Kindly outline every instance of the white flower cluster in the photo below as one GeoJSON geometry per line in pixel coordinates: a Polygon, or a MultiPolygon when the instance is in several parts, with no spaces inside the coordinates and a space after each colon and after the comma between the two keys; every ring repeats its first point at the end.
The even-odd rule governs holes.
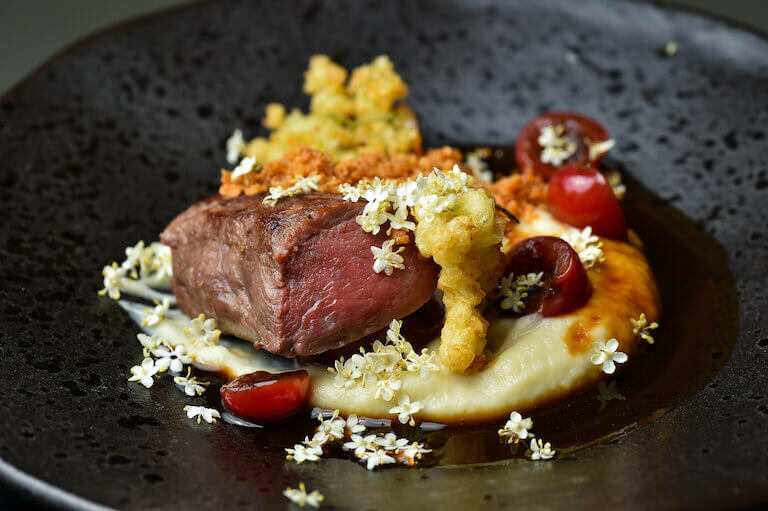
{"type": "MultiPolygon", "coordinates": [[[[401,334],[402,321],[394,320],[389,325],[384,343],[377,340],[373,344],[373,351],[367,352],[361,348],[360,353],[353,355],[345,361],[343,357],[334,363],[334,367],[329,367],[328,371],[336,375],[334,383],[338,388],[349,388],[358,384],[364,387],[370,384],[377,387],[375,397],[389,402],[401,388],[401,375],[406,372],[418,373],[422,378],[440,370],[439,366],[434,362],[435,352],[425,348],[418,354],[401,334]]],[[[414,423],[413,415],[423,407],[419,402],[410,402],[409,396],[402,396],[397,406],[389,412],[398,415],[401,423],[414,423]]]]}
{"type": "Polygon", "coordinates": [[[501,279],[500,283],[501,289],[500,293],[503,298],[500,303],[500,307],[505,310],[511,309],[517,313],[521,312],[524,306],[524,299],[528,296],[528,292],[537,287],[541,287],[544,285],[543,278],[543,272],[537,273],[529,273],[526,275],[515,276],[513,272],[507,277],[501,279]]]}
{"type": "Polygon", "coordinates": [[[300,464],[306,461],[318,461],[328,447],[340,441],[344,441],[341,446],[344,451],[352,452],[370,471],[380,466],[399,462],[406,465],[412,466],[416,464],[418,460],[431,451],[422,444],[418,442],[409,443],[409,439],[399,438],[395,434],[390,432],[383,435],[372,434],[364,435],[366,428],[358,419],[356,415],[351,415],[346,419],[339,416],[339,410],[335,410],[331,416],[327,419],[321,414],[317,417],[320,422],[312,438],[306,437],[303,442],[286,449],[287,454],[286,459],[300,464]]]}
{"type": "Polygon", "coordinates": [[[395,241],[391,239],[384,242],[381,248],[374,246],[370,247],[374,257],[374,263],[373,268],[376,273],[384,271],[387,276],[389,276],[393,273],[394,269],[404,269],[404,258],[398,254],[404,250],[402,246],[396,251],[392,251],[395,241]]]}
{"type": "MultiPolygon", "coordinates": [[[[473,178],[461,170],[457,165],[451,171],[444,172],[436,168],[426,177],[421,176],[398,184],[375,177],[373,181],[361,180],[355,186],[345,183],[338,188],[346,201],[356,202],[362,199],[366,204],[361,214],[355,220],[365,231],[375,235],[379,233],[383,225],[389,222],[388,235],[395,229],[415,231],[417,222],[431,222],[440,214],[451,210],[456,204],[460,194],[472,190],[473,178]]],[[[372,247],[375,261],[374,268],[377,273],[383,271],[390,276],[394,268],[403,269],[402,257],[391,250],[394,244],[394,240],[388,240],[381,248],[372,247]]]]}
{"type": "Polygon", "coordinates": [[[465,165],[472,173],[474,177],[490,182],[493,181],[493,174],[489,169],[487,162],[485,160],[490,154],[490,150],[481,148],[467,153],[465,154],[465,165]]]}
{"type": "Polygon", "coordinates": [[[164,297],[162,301],[154,300],[155,306],[153,309],[145,309],[145,315],[142,321],[142,326],[155,326],[165,319],[165,313],[167,313],[170,307],[170,301],[168,297],[164,297]]]}
{"type": "Polygon", "coordinates": [[[217,321],[213,318],[206,319],[205,314],[201,314],[196,318],[191,320],[189,325],[183,328],[183,331],[193,344],[200,344],[204,346],[213,346],[217,344],[221,335],[221,331],[217,329],[217,321]]]}
{"type": "Polygon", "coordinates": [[[185,365],[192,364],[192,357],[188,354],[184,345],[179,344],[174,347],[169,344],[167,340],[160,338],[156,333],[151,337],[139,332],[136,336],[143,349],[144,359],[140,365],[131,368],[132,375],[128,381],[138,381],[147,388],[152,387],[155,375],[169,370],[175,373],[181,373],[185,365]]]}
{"type": "Polygon", "coordinates": [[[569,243],[578,254],[581,261],[585,269],[591,268],[596,264],[605,261],[602,248],[603,244],[598,237],[592,234],[592,228],[589,225],[582,230],[572,229],[560,236],[562,239],[569,243]]]}
{"type": "Polygon", "coordinates": [[[631,318],[630,320],[633,326],[633,334],[644,340],[650,344],[654,344],[655,341],[649,330],[657,329],[660,325],[656,322],[648,323],[645,313],[641,313],[637,319],[631,318]]]}
{"type": "Polygon", "coordinates": [[[503,438],[506,437],[508,443],[516,443],[521,440],[536,436],[530,431],[533,426],[533,422],[531,418],[523,418],[521,414],[515,411],[510,413],[509,419],[504,426],[504,427],[498,430],[498,435],[503,438]]]}
{"type": "Polygon", "coordinates": [[[507,443],[512,444],[516,444],[520,441],[531,437],[529,458],[534,461],[551,459],[555,455],[555,451],[549,442],[545,443],[541,439],[537,440],[531,430],[533,426],[533,422],[531,418],[523,418],[520,413],[513,411],[510,416],[504,427],[498,430],[498,435],[503,438],[507,438],[507,443]]]}
{"type": "Polygon", "coordinates": [[[300,482],[297,489],[291,488],[289,487],[284,490],[283,495],[301,508],[308,506],[318,508],[324,500],[324,496],[317,490],[312,491],[311,493],[307,493],[305,483],[300,482]]]}
{"type": "Polygon", "coordinates": [[[557,166],[561,165],[575,154],[578,146],[565,135],[565,126],[561,124],[542,126],[537,141],[542,149],[540,156],[540,160],[545,163],[557,166]]]}
{"type": "Polygon", "coordinates": [[[551,444],[540,439],[532,439],[530,445],[531,455],[530,453],[530,458],[532,461],[547,460],[551,459],[557,453],[553,448],[552,450],[551,444]]]}
{"type": "Polygon", "coordinates": [[[264,198],[263,203],[268,205],[273,206],[282,198],[294,196],[304,193],[308,193],[312,191],[317,191],[319,182],[322,176],[315,174],[307,177],[297,177],[295,183],[287,188],[284,188],[280,186],[270,187],[268,195],[264,198]]]}
{"type": "Polygon", "coordinates": [[[101,296],[106,295],[115,300],[120,299],[121,292],[135,282],[153,286],[169,285],[172,274],[171,248],[155,241],[146,247],[143,241],[139,241],[136,245],[125,249],[126,258],[120,266],[115,262],[104,267],[102,271],[104,288],[98,292],[101,296]]]}

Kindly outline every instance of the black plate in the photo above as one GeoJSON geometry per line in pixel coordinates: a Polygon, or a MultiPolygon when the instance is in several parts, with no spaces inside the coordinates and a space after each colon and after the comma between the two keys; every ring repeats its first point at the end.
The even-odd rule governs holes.
{"type": "Polygon", "coordinates": [[[593,507],[608,504],[631,508],[747,506],[768,498],[768,369],[767,293],[768,237],[765,215],[768,196],[768,40],[698,15],[634,3],[545,1],[498,5],[443,0],[432,2],[279,2],[196,5],[121,26],[67,50],[0,101],[0,478],[63,506],[82,507],[89,501],[119,508],[221,508],[272,509],[288,505],[279,492],[301,480],[325,493],[329,507],[356,509],[470,509],[478,507],[593,507]],[[101,265],[121,257],[122,248],[138,239],[153,240],[169,219],[196,199],[215,192],[225,137],[238,125],[254,134],[267,101],[307,105],[300,91],[301,74],[311,53],[325,52],[347,65],[357,65],[380,53],[389,54],[412,88],[410,103],[418,112],[429,145],[475,141],[510,145],[525,120],[549,109],[574,109],[600,119],[619,142],[613,158],[631,176],[697,224],[725,248],[738,295],[739,335],[731,353],[718,352],[726,366],[691,398],[656,421],[614,441],[568,455],[548,464],[510,461],[458,468],[394,469],[371,473],[343,459],[299,466],[284,463],[279,447],[260,448],[259,433],[225,425],[199,427],[180,417],[185,398],[166,383],[149,389],[125,383],[128,370],[138,359],[134,324],[111,303],[96,298],[101,265]],[[671,39],[681,51],[671,59],[658,52],[671,39]]]}

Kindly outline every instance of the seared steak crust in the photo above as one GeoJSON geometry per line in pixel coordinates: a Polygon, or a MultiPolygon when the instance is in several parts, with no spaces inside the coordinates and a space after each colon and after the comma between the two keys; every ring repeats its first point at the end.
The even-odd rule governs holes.
{"type": "Polygon", "coordinates": [[[362,212],[363,204],[343,201],[338,195],[310,194],[280,200],[274,207],[263,205],[264,194],[228,199],[214,197],[198,202],[174,219],[161,235],[161,241],[173,249],[173,289],[181,310],[192,317],[202,313],[217,319],[222,330],[253,342],[258,347],[286,356],[314,354],[341,346],[383,328],[394,318],[401,318],[416,310],[431,297],[435,289],[438,269],[432,261],[421,258],[414,244],[407,245],[402,253],[405,270],[395,270],[391,276],[374,272],[371,245],[381,246],[387,237],[383,231],[375,236],[362,230],[354,218],[362,212]]]}

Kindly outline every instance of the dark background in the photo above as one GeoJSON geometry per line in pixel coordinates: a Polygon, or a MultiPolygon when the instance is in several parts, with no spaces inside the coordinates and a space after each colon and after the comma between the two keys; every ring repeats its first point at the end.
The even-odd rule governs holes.
{"type": "MultiPolygon", "coordinates": [[[[0,4],[0,96],[21,81],[27,74],[68,45],[93,32],[124,20],[190,2],[183,0],[70,0],[64,2],[50,0],[2,0],[0,4]]],[[[768,33],[768,0],[675,0],[655,2],[661,5],[682,6],[724,17],[764,33],[768,33]]],[[[39,509],[27,497],[0,486],[0,510],[13,509],[39,509]]]]}

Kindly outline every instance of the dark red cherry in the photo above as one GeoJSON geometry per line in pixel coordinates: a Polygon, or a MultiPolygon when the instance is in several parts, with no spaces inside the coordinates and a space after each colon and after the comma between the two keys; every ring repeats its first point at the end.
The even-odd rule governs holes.
{"type": "Polygon", "coordinates": [[[580,229],[590,225],[595,235],[626,241],[627,231],[625,218],[619,202],[615,196],[612,188],[601,172],[581,165],[569,165],[558,170],[549,182],[548,191],[548,202],[549,210],[558,219],[580,229]]]}
{"type": "Polygon", "coordinates": [[[524,126],[517,140],[515,150],[515,156],[517,164],[520,169],[530,168],[547,180],[562,166],[570,164],[580,164],[597,168],[604,154],[595,155],[594,159],[590,154],[589,145],[609,140],[608,134],[602,125],[593,119],[573,112],[551,112],[537,117],[524,126]],[[543,129],[548,126],[554,126],[562,130],[560,136],[574,144],[575,150],[572,155],[558,165],[542,161],[542,153],[544,149],[538,141],[543,129]]]}
{"type": "Polygon", "coordinates": [[[577,254],[567,242],[559,238],[548,236],[538,236],[523,240],[513,247],[509,254],[509,261],[506,267],[506,275],[512,272],[517,276],[542,272],[544,285],[537,289],[532,289],[524,300],[525,308],[523,314],[539,312],[546,317],[563,315],[579,308],[586,302],[591,294],[591,287],[585,270],[577,254]]]}
{"type": "Polygon", "coordinates": [[[229,411],[240,418],[254,422],[272,421],[292,415],[304,407],[310,386],[310,377],[305,369],[291,372],[276,374],[260,371],[243,375],[221,387],[221,394],[222,400],[229,411]]]}

